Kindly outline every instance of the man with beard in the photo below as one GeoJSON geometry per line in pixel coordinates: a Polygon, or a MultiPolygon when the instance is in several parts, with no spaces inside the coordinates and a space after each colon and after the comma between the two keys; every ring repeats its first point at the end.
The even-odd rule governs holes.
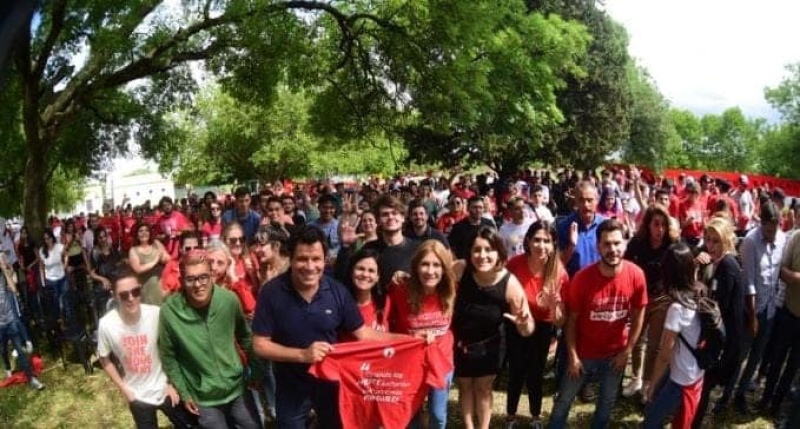
{"type": "Polygon", "coordinates": [[[420,241],[430,239],[434,239],[441,242],[445,247],[449,249],[449,244],[445,235],[440,231],[432,227],[430,223],[430,213],[424,200],[420,199],[416,199],[409,202],[408,213],[410,223],[405,230],[405,235],[410,238],[420,241]]]}
{"type": "MultiPolygon", "coordinates": [[[[169,296],[161,308],[159,334],[159,351],[164,370],[190,413],[198,416],[200,426],[204,428],[261,428],[254,407],[245,391],[244,368],[238,350],[242,350],[250,360],[254,360],[251,333],[237,297],[234,293],[213,283],[210,262],[203,250],[194,250],[184,255],[180,264],[182,292],[169,296]]],[[[252,380],[261,380],[261,374],[251,374],[252,380]]]]}
{"type": "Polygon", "coordinates": [[[496,230],[496,225],[492,219],[483,216],[486,210],[486,205],[484,199],[479,196],[473,196],[468,199],[467,207],[468,209],[468,216],[464,219],[454,224],[448,236],[455,258],[467,260],[469,258],[469,254],[472,243],[479,230],[483,227],[488,227],[496,230]]]}
{"type": "Polygon", "coordinates": [[[183,231],[192,229],[189,221],[182,213],[173,210],[174,206],[173,201],[170,197],[164,196],[159,203],[162,214],[157,223],[157,237],[162,243],[169,254],[173,258],[177,258],[179,254],[179,236],[183,231]]]}
{"type": "Polygon", "coordinates": [[[567,376],[562,378],[554,404],[550,427],[554,429],[567,427],[567,419],[571,405],[586,378],[594,376],[599,381],[600,390],[591,427],[608,427],[611,414],[625,368],[641,331],[647,299],[645,276],[642,270],[632,262],[623,260],[626,244],[623,236],[624,226],[613,218],[600,224],[597,231],[597,249],[601,257],[599,261],[577,272],[565,294],[565,304],[567,315],[565,327],[567,348],[567,376]]]}

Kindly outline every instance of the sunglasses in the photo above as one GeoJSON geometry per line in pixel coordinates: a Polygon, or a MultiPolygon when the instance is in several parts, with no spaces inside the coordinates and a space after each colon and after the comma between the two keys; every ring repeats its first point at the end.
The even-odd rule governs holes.
{"type": "Polygon", "coordinates": [[[201,247],[197,246],[184,246],[183,249],[183,251],[188,253],[189,252],[193,250],[199,249],[201,247]]]}
{"type": "Polygon", "coordinates": [[[128,291],[119,292],[119,299],[122,301],[128,301],[131,297],[135,298],[139,298],[141,295],[142,290],[141,286],[140,286],[128,291]]]}
{"type": "Polygon", "coordinates": [[[226,240],[229,245],[241,244],[244,244],[244,237],[230,237],[226,240]]]}
{"type": "Polygon", "coordinates": [[[211,207],[210,210],[213,211],[219,211],[222,209],[219,207],[211,207]]]}
{"type": "Polygon", "coordinates": [[[183,278],[184,284],[188,286],[193,286],[198,284],[205,285],[209,283],[211,279],[211,274],[202,274],[197,276],[188,276],[183,278]]]}

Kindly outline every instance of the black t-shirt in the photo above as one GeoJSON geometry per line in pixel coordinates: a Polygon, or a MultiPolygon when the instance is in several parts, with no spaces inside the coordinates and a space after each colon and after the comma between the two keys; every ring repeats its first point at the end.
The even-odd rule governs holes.
{"type": "Polygon", "coordinates": [[[624,258],[633,262],[643,270],[646,278],[648,297],[652,299],[665,293],[663,285],[663,275],[661,265],[661,261],[662,257],[671,243],[667,240],[663,240],[662,244],[659,248],[653,249],[650,244],[636,237],[629,242],[624,258]]]}
{"type": "Polygon", "coordinates": [[[380,254],[379,261],[380,277],[379,284],[385,289],[396,271],[402,271],[409,273],[411,269],[411,260],[420,243],[419,241],[404,237],[403,243],[395,246],[389,246],[381,239],[367,243],[362,247],[365,249],[372,249],[376,251],[380,254]]]}
{"type": "Polygon", "coordinates": [[[468,259],[472,243],[482,227],[488,227],[495,228],[494,222],[486,218],[481,218],[479,225],[473,225],[468,217],[454,224],[448,237],[451,247],[456,259],[468,259]]]}
{"type": "Polygon", "coordinates": [[[506,299],[506,291],[510,273],[506,273],[496,284],[488,287],[481,287],[475,282],[471,268],[467,269],[461,279],[454,307],[452,326],[453,332],[456,340],[468,344],[486,340],[498,335],[503,335],[504,312],[510,312],[506,299]]]}

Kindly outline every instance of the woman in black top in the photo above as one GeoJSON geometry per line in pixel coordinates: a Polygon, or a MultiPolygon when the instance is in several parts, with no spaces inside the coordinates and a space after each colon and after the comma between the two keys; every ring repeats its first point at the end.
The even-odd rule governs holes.
{"type": "Polygon", "coordinates": [[[452,326],[456,344],[454,353],[455,375],[459,390],[459,399],[465,428],[474,428],[473,416],[477,417],[479,429],[488,429],[492,412],[492,386],[495,376],[499,373],[503,359],[504,333],[504,316],[513,321],[521,336],[529,336],[533,333],[534,325],[523,288],[515,276],[504,268],[507,258],[502,240],[493,228],[482,227],[472,241],[468,260],[458,262],[454,268],[460,280],[454,307],[452,326]]]}
{"type": "Polygon", "coordinates": [[[645,391],[658,353],[663,327],[670,301],[663,287],[663,277],[661,267],[661,261],[669,246],[677,241],[679,231],[675,231],[671,234],[670,228],[669,215],[666,209],[660,205],[652,205],[646,210],[641,224],[636,234],[628,244],[624,258],[633,262],[643,270],[646,278],[648,298],[643,329],[644,335],[640,336],[632,354],[632,367],[633,377],[623,390],[622,395],[628,397],[641,391],[645,391]]]}
{"type": "Polygon", "coordinates": [[[745,281],[741,266],[735,257],[735,234],[732,223],[725,218],[715,217],[708,222],[704,231],[704,245],[711,260],[712,272],[704,282],[708,287],[709,296],[718,302],[726,333],[726,339],[721,358],[717,366],[708,370],[705,375],[702,395],[693,424],[693,428],[701,428],[711,390],[718,385],[724,386],[723,394],[713,409],[715,413],[722,410],[729,400],[738,377],[743,357],[742,343],[745,333],[745,281]]]}

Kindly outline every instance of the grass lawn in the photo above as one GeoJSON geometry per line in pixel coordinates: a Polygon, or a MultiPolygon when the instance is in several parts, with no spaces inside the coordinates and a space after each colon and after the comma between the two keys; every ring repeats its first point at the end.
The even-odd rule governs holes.
{"type": "MultiPolygon", "coordinates": [[[[132,428],[134,423],[120,394],[102,370],[96,367],[94,375],[86,376],[80,364],[69,364],[67,368],[49,356],[45,356],[45,369],[40,378],[48,387],[39,393],[23,385],[0,389],[0,428],[22,429],[27,428],[132,428]]],[[[746,419],[730,411],[725,415],[707,418],[707,427],[716,429],[731,428],[773,428],[772,422],[762,417],[746,419]]],[[[613,428],[637,428],[641,420],[641,407],[637,400],[620,398],[617,402],[612,418],[613,428]]],[[[584,404],[576,401],[571,410],[570,428],[588,428],[594,408],[594,404],[584,404]]],[[[494,407],[493,428],[503,428],[503,423],[506,397],[502,378],[494,397],[494,407]]],[[[457,402],[457,391],[454,387],[450,395],[450,427],[462,427],[457,402]]],[[[547,381],[545,387],[544,416],[546,421],[551,409],[554,387],[552,381],[547,381]]],[[[528,417],[527,395],[520,400],[519,416],[528,417]]],[[[168,422],[162,417],[162,427],[168,427],[168,422]]]]}

